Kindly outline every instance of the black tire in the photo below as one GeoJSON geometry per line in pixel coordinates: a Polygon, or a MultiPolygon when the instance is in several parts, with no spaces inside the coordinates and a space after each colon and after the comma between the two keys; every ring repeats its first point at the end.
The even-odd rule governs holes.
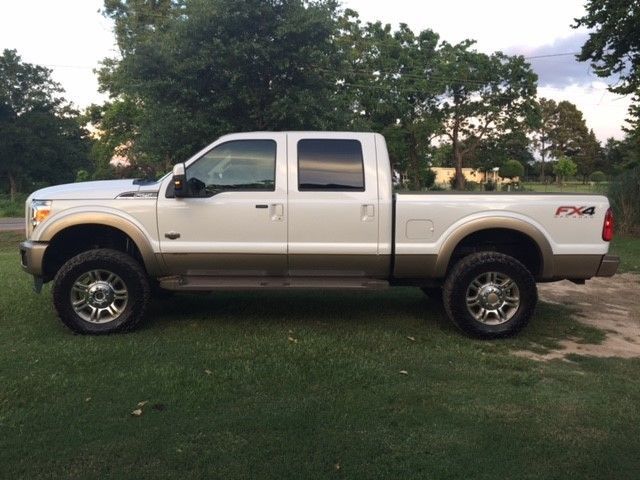
{"type": "Polygon", "coordinates": [[[143,267],[130,256],[122,252],[110,249],[94,249],[82,253],[68,260],[56,274],[52,291],[54,306],[62,322],[75,332],[82,334],[105,334],[128,331],[134,329],[142,320],[148,306],[151,292],[148,277],[143,267]],[[125,285],[127,298],[120,312],[111,320],[100,323],[91,322],[78,314],[72,304],[72,288],[77,281],[92,271],[102,271],[111,272],[116,275],[120,286],[125,285]]]}
{"type": "MultiPolygon", "coordinates": [[[[495,252],[481,252],[464,257],[452,268],[446,279],[443,289],[443,299],[445,309],[449,317],[461,330],[472,336],[487,339],[507,337],[514,335],[523,329],[529,322],[533,314],[537,301],[537,289],[533,276],[523,264],[514,258],[507,255],[495,252]],[[467,293],[476,291],[475,297],[480,298],[480,290],[472,286],[472,282],[483,275],[490,275],[492,271],[502,276],[506,276],[512,280],[517,288],[519,300],[517,307],[506,306],[508,312],[506,320],[499,319],[497,313],[493,314],[496,322],[504,322],[496,324],[485,323],[474,316],[471,309],[478,308],[477,315],[481,315],[484,310],[495,311],[488,308],[483,310],[482,306],[467,307],[467,293]]],[[[515,290],[509,290],[512,294],[515,290]]]]}
{"type": "Polygon", "coordinates": [[[428,298],[434,302],[438,303],[442,303],[443,299],[443,292],[442,287],[419,287],[422,291],[428,298]]]}

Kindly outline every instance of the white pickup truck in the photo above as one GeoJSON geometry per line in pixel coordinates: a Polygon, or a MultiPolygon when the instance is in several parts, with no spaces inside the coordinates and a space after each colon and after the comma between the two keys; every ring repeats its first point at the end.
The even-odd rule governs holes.
{"type": "Polygon", "coordinates": [[[142,320],[154,291],[211,291],[231,289],[377,289],[392,286],[420,286],[428,295],[440,297],[450,318],[466,333],[489,339],[517,333],[530,321],[537,299],[536,283],[567,279],[580,283],[594,276],[613,276],[618,266],[618,257],[607,255],[613,232],[613,220],[607,198],[599,195],[468,193],[449,192],[393,193],[389,158],[384,137],[373,133],[331,132],[260,132],[232,134],[218,139],[157,182],[126,180],[88,182],[50,187],[34,192],[26,202],[26,240],[20,247],[23,268],[34,276],[36,291],[53,279],[53,302],[62,321],[75,332],[95,334],[131,330],[142,320]]]}

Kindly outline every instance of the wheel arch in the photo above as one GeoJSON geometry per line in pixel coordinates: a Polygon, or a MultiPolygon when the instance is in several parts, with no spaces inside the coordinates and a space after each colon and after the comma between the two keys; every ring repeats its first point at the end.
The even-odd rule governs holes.
{"type": "Polygon", "coordinates": [[[138,253],[141,261],[148,274],[152,276],[160,274],[163,270],[162,262],[155,253],[146,233],[131,220],[110,212],[77,212],[68,214],[58,218],[54,217],[42,225],[33,239],[40,242],[48,242],[50,247],[56,240],[75,231],[95,229],[108,229],[121,235],[130,240],[138,253]]]}
{"type": "Polygon", "coordinates": [[[455,229],[444,241],[438,255],[435,268],[436,277],[443,278],[451,267],[452,260],[455,260],[454,253],[463,242],[477,234],[490,231],[501,231],[512,232],[522,236],[536,246],[539,259],[539,270],[532,273],[534,277],[542,279],[553,277],[553,251],[550,243],[544,233],[535,226],[521,219],[509,217],[493,217],[489,218],[479,218],[468,222],[455,229]]]}

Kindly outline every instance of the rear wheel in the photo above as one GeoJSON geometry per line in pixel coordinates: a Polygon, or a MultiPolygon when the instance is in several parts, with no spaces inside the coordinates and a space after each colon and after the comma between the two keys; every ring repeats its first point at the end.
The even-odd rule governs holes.
{"type": "Polygon", "coordinates": [[[76,332],[84,334],[103,334],[131,330],[142,320],[149,302],[150,288],[146,273],[140,264],[124,252],[108,249],[96,249],[84,252],[72,258],[63,265],[54,279],[53,294],[54,305],[61,320],[70,328],[76,332]]]}
{"type": "Polygon", "coordinates": [[[514,258],[500,253],[492,252],[482,252],[465,257],[454,266],[445,282],[443,292],[444,305],[448,315],[457,326],[470,335],[482,338],[498,338],[514,335],[527,325],[533,314],[537,300],[537,291],[534,278],[524,265],[514,258]]]}

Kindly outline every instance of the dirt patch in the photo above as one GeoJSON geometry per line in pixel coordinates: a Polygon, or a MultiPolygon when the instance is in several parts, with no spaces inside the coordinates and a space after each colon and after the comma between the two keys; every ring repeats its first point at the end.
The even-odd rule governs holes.
{"type": "Polygon", "coordinates": [[[605,340],[599,344],[586,344],[570,338],[560,341],[561,349],[542,354],[526,351],[516,351],[516,355],[543,361],[566,357],[570,354],[574,354],[604,357],[614,357],[629,358],[640,357],[640,274],[625,273],[609,278],[597,278],[587,281],[585,285],[578,285],[565,281],[539,285],[540,301],[569,306],[574,310],[574,319],[584,324],[603,330],[606,334],[605,340]]]}

